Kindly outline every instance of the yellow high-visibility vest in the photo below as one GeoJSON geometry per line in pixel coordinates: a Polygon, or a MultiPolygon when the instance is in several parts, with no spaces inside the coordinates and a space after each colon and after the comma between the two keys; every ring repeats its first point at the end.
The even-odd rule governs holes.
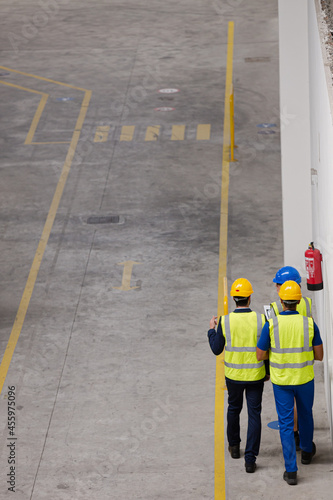
{"type": "Polygon", "coordinates": [[[285,315],[279,315],[269,319],[270,348],[269,353],[270,372],[271,380],[274,384],[281,385],[299,385],[307,383],[314,378],[314,355],[312,343],[314,336],[314,324],[313,319],[299,314],[285,315]]]}
{"type": "MultiPolygon", "coordinates": [[[[312,301],[310,298],[306,297],[302,297],[299,304],[297,304],[296,310],[301,315],[311,317],[312,315],[312,301]]],[[[271,317],[272,319],[273,315],[277,316],[279,314],[283,311],[282,305],[280,301],[276,302],[274,302],[270,304],[271,317]]]]}
{"type": "Polygon", "coordinates": [[[225,376],[233,380],[242,381],[258,381],[264,378],[266,373],[265,366],[263,361],[258,362],[256,356],[256,346],[261,334],[262,328],[265,322],[264,315],[252,311],[244,313],[233,312],[228,315],[222,317],[222,329],[225,339],[225,376]]]}
{"type": "Polygon", "coordinates": [[[310,298],[306,297],[302,297],[300,302],[301,303],[297,304],[296,309],[301,315],[311,317],[312,315],[312,301],[310,298]]]}

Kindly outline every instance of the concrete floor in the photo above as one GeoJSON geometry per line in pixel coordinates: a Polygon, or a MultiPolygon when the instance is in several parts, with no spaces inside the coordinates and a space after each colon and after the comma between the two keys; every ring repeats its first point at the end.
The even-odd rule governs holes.
{"type": "MultiPolygon", "coordinates": [[[[0,372],[6,375],[0,401],[0,498],[9,498],[10,442],[15,454],[15,498],[24,500],[115,499],[214,499],[214,426],[215,360],[206,338],[210,317],[216,313],[224,93],[228,21],[235,21],[234,73],[237,161],[230,166],[228,257],[228,283],[243,275],[254,285],[253,308],[259,311],[276,296],[271,279],[283,262],[279,131],[291,118],[284,109],[280,117],[278,87],[278,32],[277,1],[208,0],[36,1],[3,0],[0,8],[2,43],[0,77],[1,106],[0,221],[0,347],[2,355],[13,330],[18,340],[9,368],[0,372]],[[10,435],[6,419],[15,386],[15,442],[10,435]],[[178,89],[176,93],[160,93],[159,89],[178,89]]],[[[316,366],[315,435],[317,455],[310,467],[299,465],[299,485],[293,489],[282,480],[283,462],[278,432],[266,426],[277,419],[270,381],[264,387],[262,444],[256,474],[245,474],[243,459],[233,461],[226,452],[226,499],[330,498],[333,468],[321,365],[316,366]]]]}

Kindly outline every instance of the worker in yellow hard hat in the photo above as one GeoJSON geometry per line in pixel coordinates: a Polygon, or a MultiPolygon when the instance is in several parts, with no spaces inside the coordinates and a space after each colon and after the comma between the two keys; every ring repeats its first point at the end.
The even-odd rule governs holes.
{"type": "Polygon", "coordinates": [[[210,346],[214,354],[218,355],[225,351],[225,376],[228,393],[227,428],[228,448],[232,458],[240,458],[240,413],[242,409],[244,391],[247,400],[248,420],[247,438],[244,455],[246,472],[251,473],[255,472],[256,466],[256,458],[259,453],[261,434],[261,408],[263,388],[266,377],[266,369],[263,361],[256,361],[256,345],[265,321],[264,315],[250,310],[250,304],[253,291],[251,283],[247,279],[241,278],[233,282],[230,294],[236,305],[234,312],[219,318],[217,330],[217,315],[211,319],[208,334],[210,346]]]}
{"type": "MultiPolygon", "coordinates": [[[[281,285],[287,281],[294,281],[301,286],[301,276],[297,269],[291,266],[284,266],[277,271],[275,276],[272,280],[276,287],[277,292],[279,292],[281,285]]],[[[296,309],[301,315],[308,316],[312,316],[312,302],[311,298],[302,296],[302,297],[296,309]]],[[[272,302],[270,305],[270,318],[274,315],[278,315],[282,310],[282,306],[279,300],[278,302],[272,302]]]]}
{"type": "Polygon", "coordinates": [[[299,423],[299,430],[302,464],[310,464],[316,452],[316,447],[313,441],[313,416],[312,411],[314,396],[314,372],[313,368],[314,360],[323,360],[323,345],[319,330],[312,317],[302,316],[296,309],[302,297],[300,286],[294,281],[286,281],[279,290],[279,295],[283,310],[279,315],[272,318],[264,326],[257,347],[257,360],[261,361],[269,357],[270,371],[279,423],[281,441],[285,465],[284,480],[291,485],[297,485],[297,472],[296,447],[294,437],[294,399],[296,399],[299,423]]]}
{"type": "MultiPolygon", "coordinates": [[[[297,269],[291,266],[284,266],[277,271],[275,276],[272,280],[275,284],[277,292],[278,293],[283,283],[287,281],[294,281],[301,286],[302,279],[300,274],[297,269]]],[[[302,297],[296,307],[296,310],[302,315],[312,317],[312,302],[311,298],[302,296],[302,297]]],[[[294,408],[294,436],[296,447],[296,451],[299,451],[300,447],[300,442],[298,426],[298,419],[296,405],[295,401],[294,408]]],[[[280,301],[270,303],[270,317],[276,316],[282,312],[282,305],[280,301]]]]}

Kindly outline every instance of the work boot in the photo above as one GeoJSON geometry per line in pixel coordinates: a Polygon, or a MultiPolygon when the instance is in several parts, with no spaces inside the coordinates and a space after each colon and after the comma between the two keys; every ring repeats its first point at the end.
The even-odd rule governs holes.
{"type": "Polygon", "coordinates": [[[231,446],[228,447],[228,449],[232,458],[235,459],[239,459],[240,457],[240,446],[238,443],[237,445],[231,446]]]}
{"type": "Polygon", "coordinates": [[[245,462],[245,468],[247,473],[254,473],[256,469],[256,463],[254,462],[251,463],[245,462]]]}
{"type": "Polygon", "coordinates": [[[312,452],[307,452],[302,450],[301,457],[301,463],[307,465],[311,463],[313,457],[316,453],[316,446],[314,442],[312,442],[312,452]]]}
{"type": "Polygon", "coordinates": [[[289,472],[285,471],[283,477],[284,480],[290,485],[297,485],[297,471],[293,472],[289,472]]]}

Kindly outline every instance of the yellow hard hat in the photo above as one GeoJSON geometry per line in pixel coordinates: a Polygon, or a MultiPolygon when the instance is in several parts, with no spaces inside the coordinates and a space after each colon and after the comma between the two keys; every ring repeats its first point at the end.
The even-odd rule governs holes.
{"type": "Polygon", "coordinates": [[[299,285],[294,281],[289,280],[282,284],[282,285],[279,291],[279,296],[282,300],[291,301],[297,301],[301,299],[302,297],[301,289],[299,285]]]}
{"type": "Polygon", "coordinates": [[[230,294],[233,297],[237,296],[240,297],[249,297],[253,292],[252,286],[250,282],[247,279],[243,278],[239,278],[232,284],[230,294]]]}

